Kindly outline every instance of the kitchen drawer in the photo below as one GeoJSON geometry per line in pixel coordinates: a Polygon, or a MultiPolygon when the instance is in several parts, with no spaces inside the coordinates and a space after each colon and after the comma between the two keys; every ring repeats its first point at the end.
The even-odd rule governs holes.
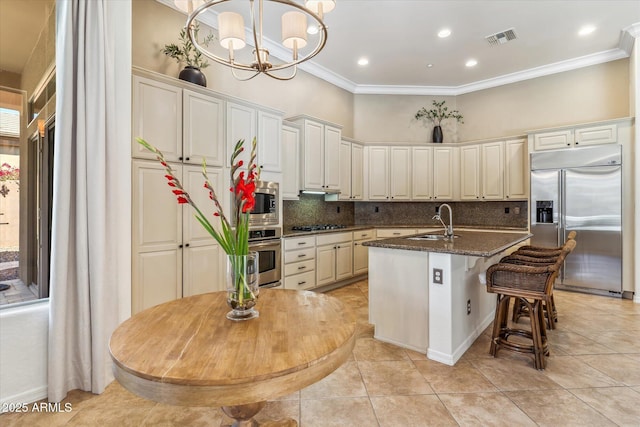
{"type": "Polygon", "coordinates": [[[304,237],[286,238],[284,240],[284,250],[286,251],[305,248],[308,247],[315,247],[315,236],[302,236],[304,237]]]}
{"type": "Polygon", "coordinates": [[[375,238],[375,231],[374,229],[370,229],[368,230],[364,230],[354,231],[353,234],[353,240],[369,240],[375,238]]]}
{"type": "Polygon", "coordinates": [[[575,134],[575,141],[576,145],[593,145],[611,143],[615,143],[617,140],[617,125],[614,124],[609,125],[576,129],[575,134]]]}
{"type": "Polygon", "coordinates": [[[334,233],[324,234],[316,236],[317,247],[318,246],[333,244],[351,242],[352,240],[352,232],[344,232],[342,233],[334,233]]]}
{"type": "Polygon", "coordinates": [[[309,260],[297,262],[289,263],[285,263],[284,270],[284,276],[290,276],[296,274],[303,273],[309,271],[315,271],[315,259],[309,259],[309,260]]]}
{"type": "Polygon", "coordinates": [[[292,251],[285,251],[284,256],[284,263],[287,264],[296,262],[300,261],[311,260],[315,259],[315,247],[309,247],[311,248],[292,251]]]}
{"type": "Polygon", "coordinates": [[[284,281],[284,285],[285,289],[304,290],[314,288],[316,285],[316,279],[314,271],[311,271],[286,277],[285,277],[284,281]]]}

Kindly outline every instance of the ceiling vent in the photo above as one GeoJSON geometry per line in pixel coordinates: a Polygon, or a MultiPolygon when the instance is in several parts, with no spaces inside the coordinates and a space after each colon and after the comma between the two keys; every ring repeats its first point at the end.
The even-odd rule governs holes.
{"type": "Polygon", "coordinates": [[[489,44],[493,46],[496,46],[504,44],[512,40],[516,39],[516,35],[514,30],[515,29],[511,28],[485,37],[489,44]]]}

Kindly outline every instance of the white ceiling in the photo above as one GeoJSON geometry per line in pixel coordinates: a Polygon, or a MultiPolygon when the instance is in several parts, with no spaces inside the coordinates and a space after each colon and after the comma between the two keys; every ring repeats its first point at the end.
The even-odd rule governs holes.
{"type": "MultiPolygon", "coordinates": [[[[326,48],[309,63],[304,63],[302,69],[355,93],[459,94],[507,83],[627,57],[634,37],[640,37],[640,0],[464,0],[337,0],[336,8],[325,17],[329,32],[326,48]],[[485,40],[486,36],[510,28],[514,29],[518,38],[503,45],[491,46],[485,40]],[[587,37],[577,37],[578,28],[586,24],[597,26],[596,31],[587,37]],[[437,38],[437,32],[444,27],[451,29],[452,35],[445,39],[437,38]],[[370,59],[367,67],[358,66],[356,62],[361,55],[370,59]],[[467,68],[464,64],[470,57],[479,61],[475,68],[467,68]]],[[[0,69],[20,73],[26,62],[46,17],[46,5],[52,0],[0,0],[0,69]]],[[[265,28],[277,27],[276,33],[266,33],[272,40],[279,40],[279,12],[265,10],[265,28]]],[[[274,44],[269,50],[276,55],[285,51],[274,44]]],[[[215,27],[215,18],[205,16],[202,21],[215,27]]],[[[173,8],[173,0],[156,0],[173,8]]]]}

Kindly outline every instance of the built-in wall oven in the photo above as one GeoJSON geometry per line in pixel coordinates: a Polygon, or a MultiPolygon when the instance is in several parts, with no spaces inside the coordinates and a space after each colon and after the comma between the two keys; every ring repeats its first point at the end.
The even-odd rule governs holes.
{"type": "Polygon", "coordinates": [[[258,252],[259,256],[259,286],[265,288],[273,288],[282,287],[281,274],[281,229],[278,227],[251,227],[249,231],[249,250],[258,252]]]}
{"type": "Polygon", "coordinates": [[[250,212],[250,225],[254,227],[278,226],[279,222],[279,184],[276,182],[262,181],[256,181],[255,202],[254,208],[250,212]]]}

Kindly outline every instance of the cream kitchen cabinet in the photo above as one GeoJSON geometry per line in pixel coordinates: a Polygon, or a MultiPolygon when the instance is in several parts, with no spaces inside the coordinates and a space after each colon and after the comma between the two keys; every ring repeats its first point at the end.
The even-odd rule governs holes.
{"type": "Polygon", "coordinates": [[[529,192],[528,188],[529,176],[529,171],[526,139],[520,138],[505,141],[505,160],[504,185],[505,199],[517,200],[520,199],[527,199],[529,192]]]}
{"type": "Polygon", "coordinates": [[[353,275],[353,241],[351,232],[345,232],[341,233],[335,233],[323,234],[316,236],[316,285],[321,286],[349,278],[353,275]]]}
{"type": "Polygon", "coordinates": [[[339,176],[340,188],[339,200],[349,200],[352,198],[351,191],[352,182],[351,169],[352,157],[351,142],[343,139],[340,144],[340,172],[339,176]]]}
{"type": "Polygon", "coordinates": [[[362,243],[375,238],[375,229],[368,229],[366,230],[353,231],[353,274],[356,275],[364,274],[368,272],[368,247],[362,245],[362,243]]]}
{"type": "Polygon", "coordinates": [[[368,169],[369,173],[368,179],[369,185],[369,200],[391,200],[398,201],[411,199],[411,147],[395,146],[369,146],[369,165],[368,169]]]}
{"type": "Polygon", "coordinates": [[[283,239],[284,243],[284,288],[289,289],[306,290],[316,287],[316,247],[315,236],[303,236],[299,237],[290,237],[283,239]]]}
{"type": "Polygon", "coordinates": [[[351,143],[351,200],[363,200],[364,196],[364,148],[361,144],[351,143]]]}
{"type": "Polygon", "coordinates": [[[306,190],[325,191],[340,191],[340,157],[341,127],[307,116],[297,116],[287,119],[301,125],[301,134],[302,143],[301,162],[302,188],[306,190]]]}
{"type": "Polygon", "coordinates": [[[460,147],[460,198],[463,200],[499,200],[504,198],[504,144],[501,140],[492,142],[468,145],[460,147]]]}
{"type": "Polygon", "coordinates": [[[390,182],[389,186],[390,190],[390,196],[391,200],[399,201],[402,200],[411,200],[411,147],[396,147],[392,146],[390,149],[390,182]]]}
{"type": "Polygon", "coordinates": [[[389,169],[389,147],[385,146],[367,146],[369,163],[368,166],[368,196],[369,200],[388,200],[389,196],[389,180],[390,176],[389,169]]]}
{"type": "Polygon", "coordinates": [[[481,198],[484,200],[500,200],[504,198],[504,144],[501,140],[496,142],[486,143],[481,145],[482,160],[481,169],[481,198]]]}
{"type": "Polygon", "coordinates": [[[584,146],[614,143],[618,142],[618,123],[603,122],[598,124],[593,124],[581,126],[575,126],[568,128],[562,128],[550,131],[538,132],[534,132],[529,135],[532,142],[532,150],[537,151],[563,149],[584,146]]]}
{"type": "Polygon", "coordinates": [[[416,201],[421,200],[431,200],[433,196],[433,149],[430,147],[412,147],[412,157],[411,177],[412,181],[411,186],[411,199],[416,201]]]}
{"type": "Polygon", "coordinates": [[[282,131],[282,118],[281,114],[260,109],[253,106],[234,102],[227,102],[227,151],[229,159],[236,143],[241,139],[245,140],[244,150],[239,157],[246,166],[250,159],[252,141],[255,136],[257,140],[256,164],[262,172],[268,172],[281,173],[282,169],[281,137],[282,131]]]}
{"type": "Polygon", "coordinates": [[[480,199],[481,193],[481,171],[480,167],[481,161],[481,148],[479,144],[460,147],[460,186],[461,184],[460,197],[463,200],[475,200],[480,199]]]}
{"type": "Polygon", "coordinates": [[[364,147],[360,144],[353,142],[347,138],[343,138],[340,145],[340,191],[339,200],[362,200],[364,192],[364,147]]]}
{"type": "Polygon", "coordinates": [[[433,147],[433,199],[437,201],[453,200],[456,196],[456,192],[455,188],[456,182],[455,178],[457,149],[454,147],[433,147]]]}
{"type": "Polygon", "coordinates": [[[213,96],[194,91],[175,85],[134,74],[133,79],[132,157],[154,159],[154,155],[135,142],[136,137],[142,138],[162,151],[167,161],[188,163],[201,165],[204,158],[209,166],[222,166],[224,161],[224,101],[213,96]]]}
{"type": "Polygon", "coordinates": [[[282,181],[280,184],[280,195],[283,200],[299,200],[300,164],[300,129],[294,125],[283,124],[282,129],[282,181]]]}
{"type": "MultiPolygon", "coordinates": [[[[132,174],[133,185],[132,238],[132,309],[134,313],[158,304],[185,296],[221,290],[224,282],[225,253],[194,217],[192,207],[188,205],[179,205],[166,183],[164,168],[155,160],[134,159],[132,174]]],[[[202,187],[201,166],[172,164],[176,174],[197,205],[206,212],[214,210],[206,191],[202,187]]],[[[220,195],[222,186],[222,169],[209,167],[208,174],[213,186],[220,195]]]]}

